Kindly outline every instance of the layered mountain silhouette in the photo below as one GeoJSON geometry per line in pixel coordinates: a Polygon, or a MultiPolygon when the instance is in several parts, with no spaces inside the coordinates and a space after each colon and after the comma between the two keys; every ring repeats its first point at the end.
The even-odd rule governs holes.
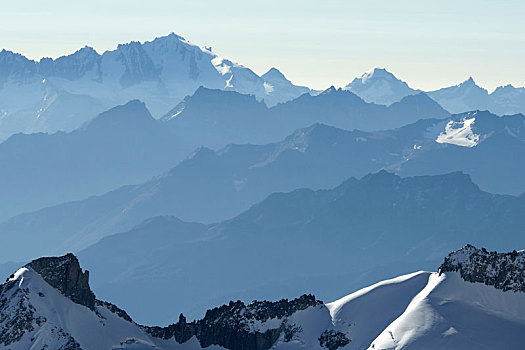
{"type": "MultiPolygon", "coordinates": [[[[442,120],[436,119],[422,120],[398,129],[377,132],[347,131],[320,124],[299,130],[280,142],[266,145],[230,145],[217,151],[206,148],[200,148],[171,170],[141,184],[122,187],[102,195],[54,206],[12,218],[0,225],[0,239],[7,237],[32,237],[36,231],[49,240],[43,244],[51,249],[48,253],[60,253],[70,249],[76,250],[95,242],[106,235],[130,229],[144,220],[157,215],[173,215],[183,220],[206,223],[216,222],[231,218],[272,193],[303,188],[321,189],[333,187],[351,176],[358,177],[384,169],[406,176],[443,174],[460,170],[470,175],[482,189],[490,192],[519,195],[525,192],[525,169],[520,161],[525,155],[523,143],[525,118],[521,115],[498,117],[487,112],[473,112],[442,120]]],[[[4,260],[21,261],[14,252],[11,256],[5,255],[4,260]]],[[[40,253],[26,248],[27,256],[33,256],[40,253]]]]}
{"type": "Polygon", "coordinates": [[[234,92],[201,88],[193,96],[188,98],[168,117],[158,120],[153,118],[142,102],[134,101],[103,113],[73,132],[49,134],[17,134],[0,144],[0,187],[5,199],[0,211],[0,220],[4,220],[11,216],[62,202],[81,199],[90,195],[100,194],[126,184],[139,183],[176,165],[189,153],[199,146],[218,148],[231,143],[266,143],[280,140],[296,130],[320,121],[346,128],[353,128],[364,123],[374,130],[384,125],[399,125],[428,116],[444,117],[449,115],[425,95],[415,96],[394,106],[388,107],[366,103],[352,93],[332,90],[315,97],[305,95],[299,99],[270,109],[253,97],[234,92]],[[334,107],[334,103],[341,103],[342,107],[334,107]]]}
{"type": "Polygon", "coordinates": [[[129,231],[107,237],[78,254],[94,275],[93,284],[99,294],[116,301],[142,320],[169,318],[166,305],[194,314],[200,308],[234,298],[291,297],[301,291],[314,293],[322,299],[333,299],[337,290],[347,290],[406,271],[434,266],[450,248],[470,242],[491,246],[499,250],[525,244],[520,233],[525,224],[522,213],[525,208],[525,198],[490,194],[481,190],[465,175],[458,172],[446,175],[402,178],[384,171],[358,179],[352,178],[331,190],[301,190],[274,194],[233,219],[210,225],[186,223],[172,217],[151,218],[129,231]],[[139,306],[132,299],[147,293],[153,297],[139,306]],[[193,281],[191,285],[178,283],[186,280],[193,281]]]}
{"type": "Polygon", "coordinates": [[[197,146],[203,145],[213,148],[223,147],[228,143],[266,143],[280,140],[296,130],[318,122],[348,130],[358,129],[366,131],[374,131],[395,128],[425,118],[444,118],[450,115],[425,94],[406,97],[401,101],[388,107],[366,102],[352,92],[334,88],[330,88],[315,96],[305,94],[291,101],[269,108],[252,97],[232,92],[199,88],[193,96],[187,98],[162,118],[173,128],[178,138],[197,146]]]}
{"type": "Polygon", "coordinates": [[[14,214],[96,194],[100,194],[126,183],[134,183],[143,181],[158,173],[175,165],[189,150],[182,145],[170,131],[153,118],[142,102],[132,101],[101,114],[80,128],[70,133],[60,132],[53,134],[17,134],[0,144],[0,190],[3,199],[0,205],[0,218],[4,219],[14,214]]]}

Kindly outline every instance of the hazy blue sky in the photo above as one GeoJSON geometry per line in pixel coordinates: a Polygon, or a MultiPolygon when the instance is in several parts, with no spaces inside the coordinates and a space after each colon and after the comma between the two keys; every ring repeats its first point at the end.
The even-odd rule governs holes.
{"type": "Polygon", "coordinates": [[[85,45],[93,46],[99,52],[115,48],[117,44],[134,40],[144,41],[173,32],[200,46],[212,46],[216,53],[250,67],[260,75],[272,66],[279,67],[293,82],[324,89],[330,85],[342,86],[373,66],[386,67],[415,88],[430,89],[458,83],[472,75],[479,84],[491,89],[504,83],[525,86],[525,1],[521,0],[359,0],[267,0],[263,1],[245,0],[157,0],[143,1],[125,0],[55,1],[27,0],[3,2],[0,9],[0,47],[23,53],[32,58],[46,56],[55,57],[72,52],[85,45]]]}

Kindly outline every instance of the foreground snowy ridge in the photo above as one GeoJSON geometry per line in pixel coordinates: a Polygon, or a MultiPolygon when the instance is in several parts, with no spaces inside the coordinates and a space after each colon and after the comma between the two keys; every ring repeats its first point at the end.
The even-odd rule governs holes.
{"type": "Polygon", "coordinates": [[[96,300],[88,285],[89,274],[81,270],[77,259],[71,254],[56,258],[39,258],[20,269],[0,286],[0,349],[7,349],[224,349],[443,349],[520,348],[524,342],[525,313],[524,272],[525,252],[498,253],[481,250],[469,245],[448,255],[438,272],[416,272],[372,285],[326,305],[309,294],[296,299],[273,302],[253,302],[247,305],[239,301],[207,311],[204,319],[188,322],[181,313],[178,322],[167,327],[142,326],[133,322],[126,312],[109,303],[96,300]]]}

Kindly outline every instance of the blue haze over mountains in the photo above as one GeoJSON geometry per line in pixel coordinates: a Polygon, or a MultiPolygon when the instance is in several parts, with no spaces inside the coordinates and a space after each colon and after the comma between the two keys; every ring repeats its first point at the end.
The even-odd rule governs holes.
{"type": "MultiPolygon", "coordinates": [[[[208,48],[200,48],[174,33],[145,43],[133,42],[119,45],[115,50],[100,54],[90,47],[85,47],[72,54],[54,59],[44,58],[39,61],[30,60],[21,54],[12,52],[5,49],[0,52],[0,141],[18,132],[28,133],[39,132],[72,131],[102,111],[134,99],[144,101],[155,118],[161,117],[187,96],[192,95],[201,86],[213,89],[224,89],[252,95],[269,106],[289,101],[306,93],[316,94],[320,92],[305,87],[295,85],[274,67],[260,77],[248,68],[217,55],[208,48]]],[[[460,113],[472,110],[488,110],[499,115],[525,112],[525,88],[516,88],[510,85],[500,87],[491,93],[475,84],[471,77],[462,84],[426,93],[450,113],[460,113]]],[[[418,92],[386,70],[376,68],[355,79],[344,88],[355,93],[368,102],[389,105],[418,92]]]]}
{"type": "Polygon", "coordinates": [[[0,258],[0,274],[12,270],[18,263],[43,255],[77,252],[84,266],[93,272],[95,293],[124,307],[141,322],[171,322],[181,310],[195,316],[207,307],[232,299],[279,298],[310,292],[329,300],[369,283],[413,270],[436,267],[446,253],[468,243],[500,250],[522,249],[525,205],[525,115],[525,89],[506,86],[489,93],[469,79],[459,85],[432,92],[416,91],[384,69],[373,69],[343,88],[317,91],[295,85],[275,68],[261,76],[173,34],[144,44],[133,42],[101,55],[87,47],[69,56],[36,62],[5,50],[0,53],[0,139],[0,217],[0,246],[9,247],[0,258]],[[149,296],[142,306],[135,303],[145,295],[149,296]]]}
{"type": "Polygon", "coordinates": [[[52,134],[17,134],[0,144],[0,159],[3,165],[0,171],[0,187],[5,194],[0,219],[23,212],[108,191],[121,185],[141,182],[174,166],[196,147],[204,146],[213,148],[222,147],[230,143],[266,143],[279,140],[298,129],[319,121],[342,127],[352,128],[367,125],[369,130],[376,130],[385,125],[396,126],[419,119],[425,115],[420,111],[427,111],[431,116],[442,117],[449,115],[441,107],[424,95],[411,96],[389,107],[367,103],[352,93],[340,90],[330,89],[317,96],[304,95],[295,100],[269,109],[253,97],[234,92],[199,88],[192,98],[188,98],[176,108],[180,113],[177,118],[166,117],[159,120],[153,118],[143,103],[133,101],[103,113],[76,130],[68,133],[60,132],[52,134]]]}
{"type": "Polygon", "coordinates": [[[110,236],[80,252],[79,257],[95,276],[92,282],[99,294],[118,303],[144,322],[167,321],[173,317],[172,310],[182,310],[189,315],[196,315],[207,306],[226,302],[231,299],[245,299],[291,297],[305,291],[329,300],[341,297],[340,290],[353,290],[381,279],[415,269],[431,269],[450,248],[471,242],[505,250],[525,244],[525,239],[521,233],[524,226],[525,197],[494,195],[480,190],[466,174],[454,173],[445,175],[404,178],[383,171],[358,180],[351,178],[333,189],[313,191],[308,189],[273,194],[233,219],[210,225],[185,223],[173,217],[159,217],[150,219],[127,232],[110,236]],[[142,295],[149,295],[148,300],[138,305],[134,303],[142,295]]]}

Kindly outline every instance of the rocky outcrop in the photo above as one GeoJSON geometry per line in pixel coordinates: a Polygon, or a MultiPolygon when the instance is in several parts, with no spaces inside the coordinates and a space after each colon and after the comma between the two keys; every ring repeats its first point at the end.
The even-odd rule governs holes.
{"type": "Polygon", "coordinates": [[[148,333],[157,338],[167,339],[174,338],[179,343],[184,343],[194,336],[198,339],[202,347],[207,347],[214,344],[233,350],[268,350],[282,335],[284,342],[291,341],[296,333],[301,331],[300,327],[289,324],[287,318],[296,312],[313,306],[322,305],[321,301],[316,300],[314,295],[304,295],[296,299],[292,300],[283,299],[276,302],[263,301],[259,302],[255,301],[247,305],[240,301],[233,302],[207,311],[203,319],[187,323],[185,317],[181,314],[178,322],[167,327],[143,327],[148,333]],[[264,323],[272,319],[281,320],[272,327],[265,327],[264,323]]]}
{"type": "Polygon", "coordinates": [[[105,308],[109,311],[115,314],[121,318],[131,323],[133,323],[132,319],[126,311],[109,302],[98,300],[95,301],[96,306],[104,307],[105,308]]]}
{"type": "Polygon", "coordinates": [[[70,253],[60,257],[45,257],[34,260],[25,266],[32,269],[40,275],[46,282],[66,296],[74,302],[85,306],[93,310],[95,307],[95,295],[91,290],[89,284],[89,271],[82,271],[78,259],[70,253]]]}
{"type": "Polygon", "coordinates": [[[320,346],[329,350],[336,350],[345,346],[350,343],[350,339],[348,339],[344,333],[333,330],[327,330],[322,333],[318,340],[319,340],[320,346]]]}
{"type": "Polygon", "coordinates": [[[439,272],[459,272],[464,281],[483,283],[504,291],[525,292],[525,251],[515,251],[507,253],[489,252],[484,248],[478,249],[471,245],[467,245],[461,249],[451,253],[446,257],[444,262],[440,267],[439,272]]]}

